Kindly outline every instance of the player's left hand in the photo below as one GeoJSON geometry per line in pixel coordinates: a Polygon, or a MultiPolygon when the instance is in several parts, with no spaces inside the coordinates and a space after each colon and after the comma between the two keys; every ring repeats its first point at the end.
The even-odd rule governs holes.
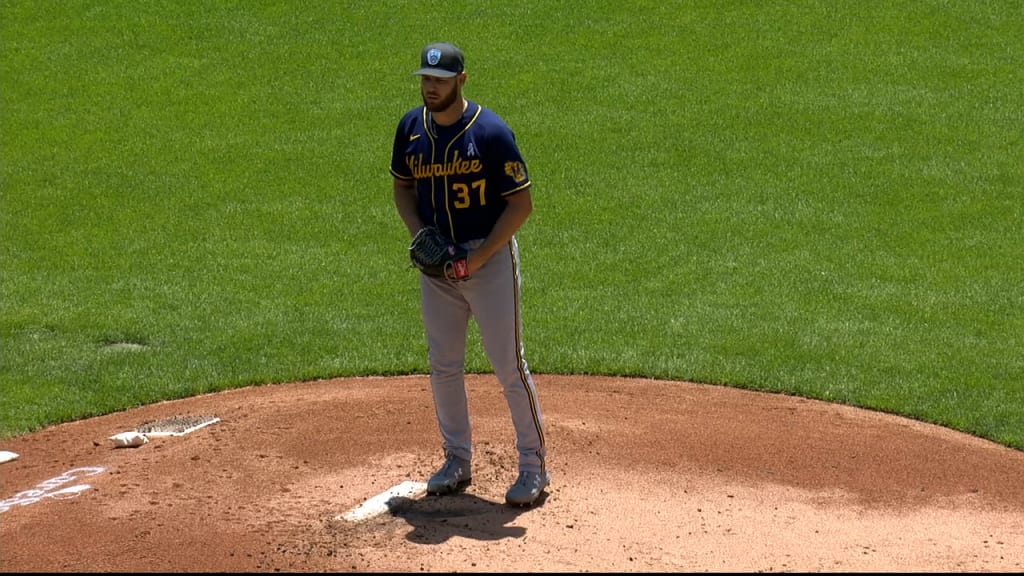
{"type": "Polygon", "coordinates": [[[463,281],[469,279],[471,274],[469,256],[469,251],[444,237],[436,227],[428,226],[417,232],[409,247],[410,257],[414,265],[425,274],[433,277],[444,278],[450,281],[463,281]]]}

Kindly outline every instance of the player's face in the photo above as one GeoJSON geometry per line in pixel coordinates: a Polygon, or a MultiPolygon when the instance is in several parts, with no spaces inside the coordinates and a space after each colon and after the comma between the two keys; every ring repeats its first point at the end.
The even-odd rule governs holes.
{"type": "Polygon", "coordinates": [[[461,101],[461,89],[460,76],[446,78],[425,75],[421,77],[421,94],[424,104],[431,113],[442,113],[461,101]]]}

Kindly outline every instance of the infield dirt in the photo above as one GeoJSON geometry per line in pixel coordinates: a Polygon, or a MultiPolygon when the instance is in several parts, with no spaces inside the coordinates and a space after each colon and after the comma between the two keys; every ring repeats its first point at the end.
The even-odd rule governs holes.
{"type": "Polygon", "coordinates": [[[158,404],[57,426],[0,443],[20,457],[0,465],[0,569],[10,572],[153,571],[519,572],[656,571],[970,571],[1021,572],[1024,562],[1024,453],[947,429],[880,413],[792,397],[688,383],[606,377],[574,377],[534,374],[546,423],[552,484],[536,507],[517,510],[503,505],[504,491],[516,476],[513,432],[499,385],[491,375],[468,376],[475,445],[473,484],[461,495],[396,497],[386,512],[353,522],[342,515],[374,496],[408,481],[423,482],[442,460],[427,377],[344,379],[253,387],[158,404]],[[155,437],[138,448],[114,448],[108,437],[158,419],[179,416],[215,416],[221,420],[183,436],[155,437]]]}

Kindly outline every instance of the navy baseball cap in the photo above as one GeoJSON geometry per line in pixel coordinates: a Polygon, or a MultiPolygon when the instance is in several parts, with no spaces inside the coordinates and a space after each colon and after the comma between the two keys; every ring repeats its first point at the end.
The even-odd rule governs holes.
{"type": "Polygon", "coordinates": [[[425,75],[449,78],[457,75],[464,70],[464,57],[462,51],[457,47],[448,43],[440,42],[431,44],[423,48],[421,55],[421,67],[412,74],[417,75],[425,75]]]}

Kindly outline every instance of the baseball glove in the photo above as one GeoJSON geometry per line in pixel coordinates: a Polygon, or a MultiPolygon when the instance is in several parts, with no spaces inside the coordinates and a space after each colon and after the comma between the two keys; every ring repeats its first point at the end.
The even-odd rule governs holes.
{"type": "Polygon", "coordinates": [[[427,275],[452,281],[461,281],[469,279],[468,268],[468,251],[443,236],[438,228],[429,226],[419,230],[413,239],[409,247],[410,257],[414,266],[427,275]]]}

